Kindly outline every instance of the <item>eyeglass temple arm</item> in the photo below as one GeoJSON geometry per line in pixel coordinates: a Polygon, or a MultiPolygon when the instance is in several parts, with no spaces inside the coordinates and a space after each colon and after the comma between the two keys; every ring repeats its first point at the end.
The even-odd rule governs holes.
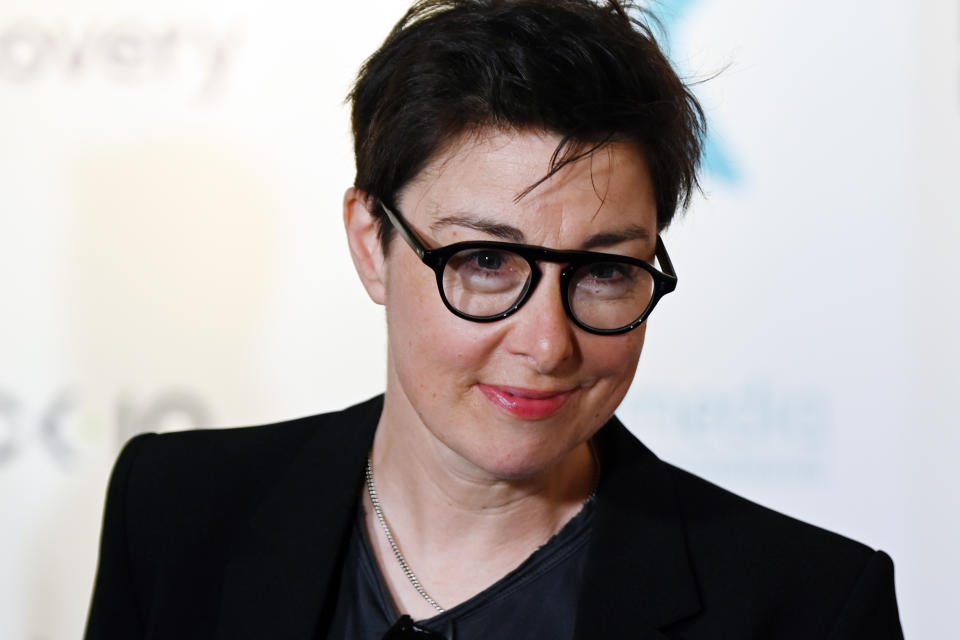
{"type": "Polygon", "coordinates": [[[393,226],[419,257],[423,261],[427,249],[424,243],[419,239],[415,233],[400,216],[387,207],[382,201],[378,201],[379,206],[384,212],[393,226]]]}
{"type": "Polygon", "coordinates": [[[668,254],[664,244],[659,234],[657,234],[655,255],[663,273],[671,278],[669,289],[671,292],[676,286],[677,280],[677,276],[671,260],[668,254]]]}

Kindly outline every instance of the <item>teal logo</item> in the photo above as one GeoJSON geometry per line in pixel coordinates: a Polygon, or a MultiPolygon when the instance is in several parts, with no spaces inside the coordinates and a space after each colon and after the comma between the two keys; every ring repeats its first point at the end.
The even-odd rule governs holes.
{"type": "MultiPolygon", "coordinates": [[[[742,176],[735,158],[732,153],[719,142],[716,133],[720,128],[719,123],[714,120],[708,120],[708,136],[705,141],[703,161],[703,168],[704,172],[726,184],[734,185],[740,182],[742,176]]],[[[690,13],[702,0],[662,0],[655,4],[655,12],[659,18],[666,33],[667,41],[682,29],[685,21],[690,13]]],[[[679,71],[683,76],[684,70],[680,67],[679,71]]]]}

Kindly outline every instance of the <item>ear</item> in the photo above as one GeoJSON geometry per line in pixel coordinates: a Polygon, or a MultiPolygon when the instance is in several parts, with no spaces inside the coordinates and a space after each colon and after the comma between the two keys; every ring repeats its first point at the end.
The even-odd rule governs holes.
{"type": "Polygon", "coordinates": [[[385,304],[386,290],[386,265],[378,236],[376,219],[367,207],[367,203],[373,201],[366,193],[354,187],[350,187],[345,191],[343,203],[343,218],[352,259],[358,274],[370,298],[377,304],[385,304]]]}

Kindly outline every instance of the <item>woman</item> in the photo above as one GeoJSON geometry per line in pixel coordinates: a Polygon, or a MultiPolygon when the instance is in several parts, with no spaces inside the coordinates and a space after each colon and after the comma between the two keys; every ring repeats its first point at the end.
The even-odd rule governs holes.
{"type": "Polygon", "coordinates": [[[612,416],[634,377],[650,313],[677,281],[660,234],[695,186],[703,124],[701,110],[629,6],[580,0],[442,0],[417,3],[363,68],[351,96],[358,176],[344,197],[344,220],[353,260],[368,295],[387,310],[388,374],[385,395],[341,412],[265,427],[134,438],[120,455],[109,490],[98,577],[86,637],[90,638],[651,638],[901,638],[890,561],[885,554],[757,506],[658,460],[612,416]]]}

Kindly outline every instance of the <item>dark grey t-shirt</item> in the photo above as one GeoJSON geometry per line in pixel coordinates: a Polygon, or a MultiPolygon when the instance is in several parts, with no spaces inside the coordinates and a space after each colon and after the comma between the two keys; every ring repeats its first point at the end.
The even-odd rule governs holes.
{"type": "MultiPolygon", "coordinates": [[[[596,502],[591,498],[571,521],[516,569],[474,597],[429,619],[418,621],[419,625],[443,635],[448,640],[568,640],[573,637],[579,591],[585,565],[587,548],[596,502]]],[[[362,510],[358,510],[343,566],[338,597],[331,626],[326,638],[333,640],[381,640],[386,632],[400,616],[393,603],[373,556],[365,530],[362,510]]]]}

